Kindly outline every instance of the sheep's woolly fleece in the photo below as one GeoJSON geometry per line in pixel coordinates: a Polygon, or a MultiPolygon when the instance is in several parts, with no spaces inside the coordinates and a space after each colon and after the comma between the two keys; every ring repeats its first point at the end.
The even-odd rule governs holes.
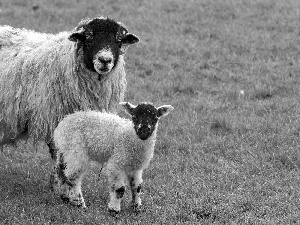
{"type": "MultiPolygon", "coordinates": [[[[126,83],[123,57],[121,54],[118,63],[112,71],[104,78],[99,83],[98,78],[98,74],[87,70],[83,64],[83,56],[81,47],[74,42],[68,41],[69,32],[62,32],[56,35],[52,34],[39,33],[24,29],[18,29],[3,25],[0,30],[0,125],[5,124],[10,127],[12,132],[16,134],[24,127],[28,127],[28,132],[35,141],[40,140],[49,141],[53,134],[54,129],[62,118],[66,115],[75,111],[88,109],[103,110],[114,112],[119,102],[123,100],[126,87],[126,83]]],[[[6,135],[3,131],[2,135],[6,135]]]]}

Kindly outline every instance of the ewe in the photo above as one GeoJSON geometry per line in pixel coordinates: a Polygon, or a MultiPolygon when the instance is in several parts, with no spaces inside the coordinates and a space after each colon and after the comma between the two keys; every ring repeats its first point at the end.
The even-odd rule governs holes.
{"type": "Polygon", "coordinates": [[[141,204],[140,196],[143,170],[147,167],[153,156],[158,123],[159,118],[168,114],[174,108],[169,105],[164,105],[156,108],[150,103],[142,103],[136,106],[124,101],[119,103],[124,107],[126,112],[131,116],[132,120],[122,118],[114,114],[104,113],[93,111],[79,112],[66,116],[59,124],[54,132],[54,142],[57,153],[56,162],[51,179],[53,190],[59,194],[63,200],[69,201],[73,204],[85,208],[85,204],[81,190],[81,181],[91,162],[95,161],[101,164],[107,162],[106,170],[108,178],[109,186],[110,200],[108,206],[109,211],[117,213],[120,211],[120,203],[125,191],[125,181],[127,180],[131,189],[132,197],[132,205],[137,210],[141,204]]]}
{"type": "Polygon", "coordinates": [[[123,101],[126,85],[124,55],[127,46],[138,42],[139,38],[130,33],[124,25],[109,18],[98,17],[93,19],[83,19],[72,32],[62,32],[55,35],[53,34],[40,33],[30,30],[13,28],[9,26],[0,26],[0,146],[18,139],[26,134],[30,135],[35,143],[39,140],[46,141],[51,150],[53,131],[61,119],[66,115],[81,110],[105,110],[114,113],[119,102],[123,101]]]}

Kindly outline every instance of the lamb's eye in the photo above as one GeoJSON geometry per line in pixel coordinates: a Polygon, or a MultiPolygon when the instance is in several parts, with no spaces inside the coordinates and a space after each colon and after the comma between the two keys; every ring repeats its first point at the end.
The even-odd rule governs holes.
{"type": "Polygon", "coordinates": [[[158,120],[159,119],[155,117],[153,118],[152,119],[153,123],[155,124],[158,120]]]}
{"type": "Polygon", "coordinates": [[[117,41],[118,47],[121,48],[122,46],[122,41],[117,41]]]}
{"type": "Polygon", "coordinates": [[[115,37],[117,42],[120,42],[122,40],[122,36],[119,32],[115,35],[117,36],[115,37]]]}

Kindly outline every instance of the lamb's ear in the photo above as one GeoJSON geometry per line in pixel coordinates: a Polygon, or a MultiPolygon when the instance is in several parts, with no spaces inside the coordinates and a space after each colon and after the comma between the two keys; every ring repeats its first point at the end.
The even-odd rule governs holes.
{"type": "Polygon", "coordinates": [[[84,28],[82,27],[78,29],[75,29],[68,38],[69,40],[74,42],[81,41],[85,41],[87,38],[86,32],[84,28]]]}
{"type": "Polygon", "coordinates": [[[131,33],[127,33],[125,36],[125,37],[122,38],[122,43],[126,45],[135,44],[133,43],[138,43],[140,39],[135,35],[131,33]]]}
{"type": "Polygon", "coordinates": [[[119,104],[124,107],[126,113],[131,116],[133,112],[133,109],[137,108],[136,107],[136,106],[128,102],[123,102],[119,103],[119,104]]]}
{"type": "Polygon", "coordinates": [[[160,117],[168,115],[174,108],[170,105],[164,105],[157,108],[157,117],[160,117]]]}

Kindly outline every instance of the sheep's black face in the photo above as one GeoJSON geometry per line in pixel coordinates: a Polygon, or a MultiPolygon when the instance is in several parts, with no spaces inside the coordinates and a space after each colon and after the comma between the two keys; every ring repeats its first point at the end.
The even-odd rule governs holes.
{"type": "Polygon", "coordinates": [[[149,138],[152,134],[155,129],[156,125],[158,121],[157,112],[157,110],[153,105],[149,104],[139,104],[137,107],[132,110],[132,120],[134,124],[134,128],[137,134],[141,140],[145,140],[149,138]]]}
{"type": "Polygon", "coordinates": [[[92,71],[96,72],[100,75],[106,75],[117,65],[120,55],[124,54],[124,51],[128,45],[136,43],[140,40],[133,34],[128,33],[127,29],[124,25],[113,20],[108,18],[101,18],[103,17],[90,20],[86,20],[82,21],[69,38],[72,41],[78,41],[82,46],[84,57],[84,62],[87,68],[92,71]]]}

